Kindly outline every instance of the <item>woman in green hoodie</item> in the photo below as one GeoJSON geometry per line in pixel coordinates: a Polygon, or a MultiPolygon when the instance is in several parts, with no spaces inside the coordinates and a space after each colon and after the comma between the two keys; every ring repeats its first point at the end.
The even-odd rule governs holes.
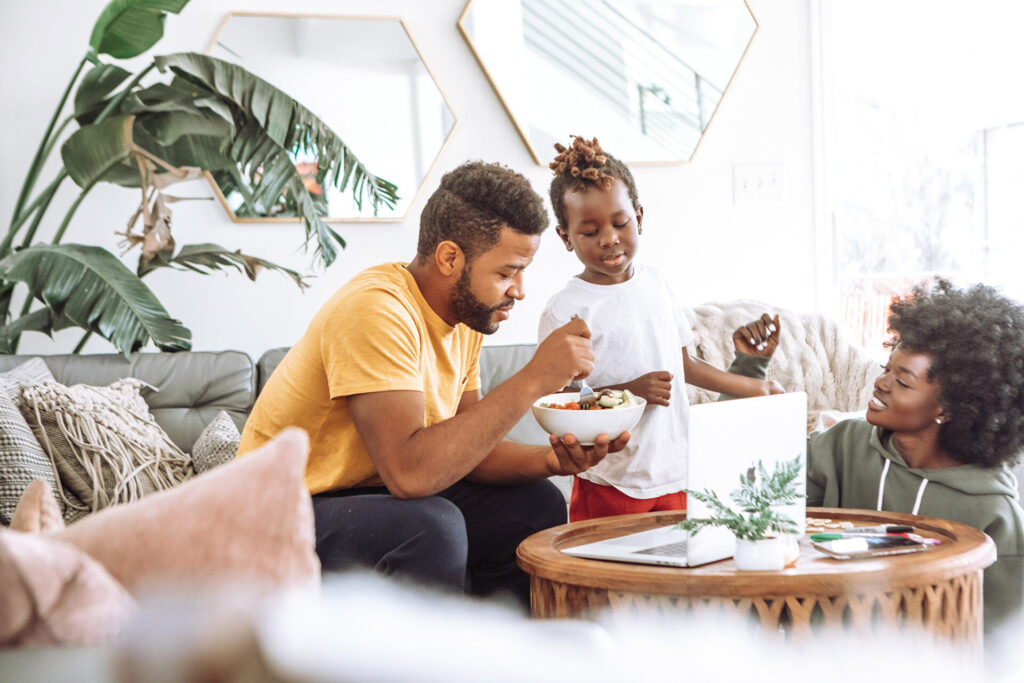
{"type": "MultiPolygon", "coordinates": [[[[982,284],[960,291],[942,279],[933,288],[917,287],[911,296],[893,303],[890,309],[891,354],[875,384],[865,419],[845,420],[808,438],[807,505],[867,509],[918,514],[966,523],[987,533],[997,545],[997,561],[984,572],[984,625],[987,634],[1024,606],[1024,514],[1018,502],[1017,481],[1008,467],[1016,462],[1024,444],[1024,308],[982,284]]],[[[774,344],[759,350],[740,336],[736,338],[738,355],[729,371],[763,379],[774,344]]]]}

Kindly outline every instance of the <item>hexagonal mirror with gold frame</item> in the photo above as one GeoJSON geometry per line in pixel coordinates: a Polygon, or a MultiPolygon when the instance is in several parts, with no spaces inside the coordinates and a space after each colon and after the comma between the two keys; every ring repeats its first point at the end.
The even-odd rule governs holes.
{"type": "MultiPolygon", "coordinates": [[[[226,15],[206,51],[210,55],[240,65],[288,94],[324,121],[371,172],[398,185],[399,200],[394,208],[381,207],[376,214],[366,204],[358,208],[349,190],[342,192],[332,187],[321,188],[315,181],[316,159],[292,153],[293,160],[324,212],[324,221],[403,221],[430,171],[457,125],[457,119],[401,18],[306,14],[231,12],[226,15]]],[[[211,184],[233,221],[241,222],[299,221],[286,206],[253,207],[246,203],[232,179],[210,177],[211,184]]]]}
{"type": "Polygon", "coordinates": [[[630,163],[679,163],[691,161],[759,25],[745,0],[468,0],[457,24],[537,164],[546,164],[554,156],[553,143],[567,143],[570,133],[599,138],[603,146],[630,163]]]}

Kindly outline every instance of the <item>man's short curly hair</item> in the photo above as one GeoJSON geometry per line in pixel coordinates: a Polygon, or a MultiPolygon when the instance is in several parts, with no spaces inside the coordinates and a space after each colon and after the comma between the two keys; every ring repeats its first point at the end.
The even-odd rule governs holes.
{"type": "Polygon", "coordinates": [[[440,243],[446,240],[454,241],[465,253],[469,262],[498,243],[502,229],[507,226],[517,232],[530,235],[540,234],[547,228],[549,219],[541,198],[532,188],[524,176],[500,164],[469,161],[444,175],[437,190],[430,197],[421,214],[417,252],[420,257],[431,257],[440,243]]]}
{"type": "Polygon", "coordinates": [[[893,336],[887,344],[934,356],[928,379],[937,378],[940,386],[939,400],[949,419],[940,427],[939,444],[954,458],[962,462],[985,467],[1017,463],[1024,441],[1024,307],[1000,295],[994,288],[978,284],[963,290],[957,289],[948,281],[939,279],[932,288],[919,284],[911,295],[892,304],[890,308],[889,328],[893,336]]]}
{"type": "Polygon", "coordinates": [[[639,211],[640,205],[637,188],[633,177],[626,165],[602,149],[596,137],[589,141],[579,136],[573,136],[572,144],[567,148],[559,143],[554,144],[558,155],[549,165],[555,175],[549,186],[549,193],[552,206],[558,225],[563,230],[567,229],[567,221],[565,213],[564,198],[567,192],[585,191],[591,186],[607,191],[616,177],[626,185],[634,210],[639,211]]]}

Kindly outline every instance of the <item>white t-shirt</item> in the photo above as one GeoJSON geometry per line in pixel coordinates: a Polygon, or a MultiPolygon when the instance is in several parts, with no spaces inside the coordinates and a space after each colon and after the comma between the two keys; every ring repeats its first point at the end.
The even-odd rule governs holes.
{"type": "Polygon", "coordinates": [[[585,320],[590,328],[595,356],[594,370],[587,380],[590,386],[597,387],[625,383],[651,371],[669,371],[673,376],[669,406],[648,405],[624,451],[610,454],[598,464],[577,476],[599,484],[610,485],[634,498],[647,499],[683,490],[687,485],[686,461],[689,407],[685,385],[682,348],[693,344],[691,327],[667,281],[652,267],[635,265],[633,277],[624,283],[611,285],[595,285],[575,277],[548,301],[540,319],[538,338],[542,340],[554,330],[569,322],[574,313],[585,320]]]}

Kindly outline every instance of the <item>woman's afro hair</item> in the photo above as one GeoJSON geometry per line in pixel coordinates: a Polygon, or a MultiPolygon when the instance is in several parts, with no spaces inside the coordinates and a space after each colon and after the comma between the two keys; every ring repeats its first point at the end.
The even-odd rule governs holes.
{"type": "Polygon", "coordinates": [[[948,281],[940,279],[931,287],[917,285],[910,296],[896,301],[890,306],[889,329],[893,336],[887,345],[934,356],[928,379],[939,379],[939,400],[948,417],[940,429],[940,445],[953,457],[962,462],[986,467],[1016,463],[1024,442],[1024,307],[999,294],[993,288],[979,284],[966,289],[957,289],[948,281]]]}
{"type": "Polygon", "coordinates": [[[631,172],[623,163],[601,148],[596,137],[590,141],[578,136],[573,136],[572,144],[567,148],[559,143],[554,144],[558,155],[549,165],[555,175],[550,184],[549,190],[552,207],[559,227],[565,230],[567,226],[564,204],[564,197],[567,192],[586,191],[590,186],[607,191],[616,177],[626,185],[634,209],[639,211],[640,207],[636,185],[631,172]]]}

